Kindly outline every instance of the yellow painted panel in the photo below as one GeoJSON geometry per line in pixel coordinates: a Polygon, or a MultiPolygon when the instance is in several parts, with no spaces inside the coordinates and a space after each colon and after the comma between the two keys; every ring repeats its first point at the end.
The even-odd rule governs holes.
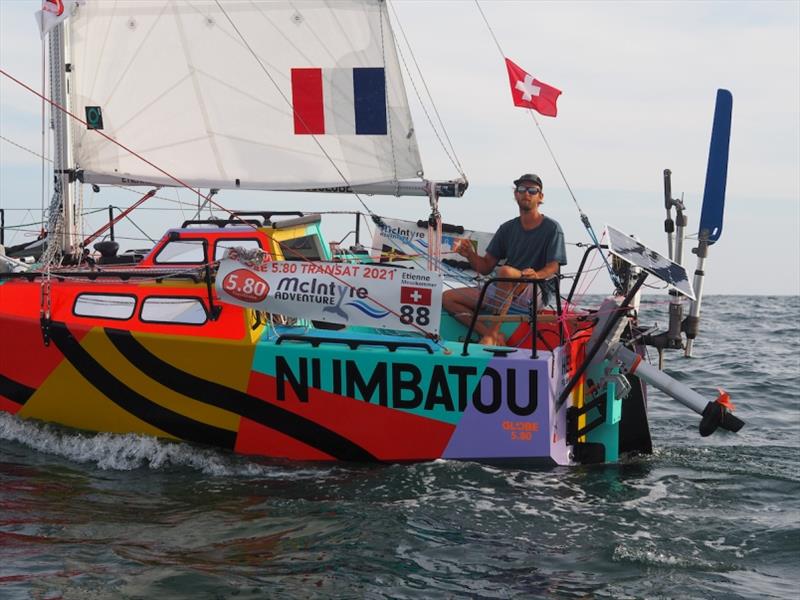
{"type": "Polygon", "coordinates": [[[26,418],[33,418],[56,423],[79,429],[116,433],[136,433],[165,438],[176,438],[150,425],[127,412],[109,400],[79,373],[75,369],[66,359],[53,372],[29,399],[17,415],[26,418]]]}
{"type": "Polygon", "coordinates": [[[146,334],[136,334],[135,339],[154,355],[181,370],[199,377],[245,392],[249,381],[255,346],[251,340],[236,341],[178,336],[146,334]]]}
{"type": "MultiPolygon", "coordinates": [[[[85,338],[82,345],[91,354],[114,376],[130,388],[143,396],[172,411],[203,423],[232,431],[238,430],[240,417],[235,413],[198,401],[169,389],[146,375],[120,354],[102,330],[95,329],[85,338]]],[[[175,366],[174,361],[166,360],[175,366]]]]}
{"type": "MultiPolygon", "coordinates": [[[[575,400],[575,406],[581,409],[584,405],[585,399],[585,382],[580,382],[575,388],[573,392],[575,400]]],[[[581,429],[586,426],[586,415],[584,414],[579,416],[578,421],[578,429],[581,429]]],[[[578,441],[585,443],[586,441],[586,436],[581,436],[578,441]]]]}
{"type": "Polygon", "coordinates": [[[246,344],[255,344],[261,337],[266,326],[267,314],[263,313],[261,314],[260,323],[255,329],[252,326],[255,321],[255,315],[256,311],[252,309],[245,309],[244,313],[245,325],[245,329],[247,333],[247,338],[245,341],[246,344]]]}
{"type": "Polygon", "coordinates": [[[308,235],[308,228],[305,224],[300,226],[283,229],[267,230],[267,234],[270,239],[270,252],[276,260],[282,260],[285,258],[281,248],[280,247],[279,242],[308,235]]]}

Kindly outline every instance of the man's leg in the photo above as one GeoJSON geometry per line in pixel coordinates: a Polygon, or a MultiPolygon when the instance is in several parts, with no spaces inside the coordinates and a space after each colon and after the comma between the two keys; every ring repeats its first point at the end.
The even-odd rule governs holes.
{"type": "MultiPolygon", "coordinates": [[[[521,278],[522,274],[521,271],[513,267],[506,265],[500,266],[497,271],[497,277],[502,278],[521,278]]],[[[497,298],[505,299],[513,291],[516,284],[512,282],[499,282],[497,285],[498,289],[497,298]]]]}
{"type": "MultiPolygon", "coordinates": [[[[473,314],[477,310],[480,290],[476,288],[456,288],[444,292],[442,299],[443,308],[451,314],[460,322],[468,327],[471,322],[473,314]]],[[[497,312],[505,314],[514,298],[519,295],[525,295],[528,286],[523,286],[509,282],[499,282],[493,284],[494,288],[487,291],[484,301],[484,307],[491,307],[497,312]]],[[[505,336],[499,331],[500,321],[493,327],[488,327],[478,318],[474,329],[481,337],[481,343],[488,345],[505,345],[505,336]]],[[[497,276],[504,278],[521,278],[522,274],[520,270],[510,266],[504,265],[498,269],[497,276]]]]}
{"type": "MultiPolygon", "coordinates": [[[[442,300],[443,308],[450,313],[453,317],[466,326],[469,327],[474,313],[478,306],[480,289],[466,287],[447,290],[443,293],[442,300]]],[[[478,319],[475,326],[475,331],[483,338],[489,333],[489,329],[478,319]]]]}
{"type": "MultiPolygon", "coordinates": [[[[487,295],[489,303],[500,318],[506,315],[514,299],[524,288],[520,286],[518,290],[517,284],[510,282],[497,282],[487,295]]],[[[500,330],[503,321],[497,320],[492,327],[486,327],[487,332],[482,336],[481,343],[487,345],[505,345],[506,341],[505,336],[500,330]]],[[[522,275],[521,271],[511,266],[503,265],[497,271],[497,277],[504,278],[520,278],[522,275]]]]}
{"type": "MultiPolygon", "coordinates": [[[[456,288],[444,292],[442,299],[442,307],[468,328],[477,309],[480,295],[480,290],[476,288],[456,288]]],[[[497,312],[505,306],[506,311],[510,304],[513,284],[508,282],[503,284],[493,284],[495,289],[490,288],[484,298],[484,308],[492,308],[497,312]],[[506,305],[505,299],[509,299],[506,305]]],[[[505,345],[505,336],[499,330],[499,321],[493,328],[487,325],[479,318],[475,324],[474,330],[480,337],[480,343],[487,345],[505,345]]],[[[510,267],[502,267],[498,272],[498,276],[507,277],[513,277],[514,270],[519,278],[520,272],[510,267]]]]}

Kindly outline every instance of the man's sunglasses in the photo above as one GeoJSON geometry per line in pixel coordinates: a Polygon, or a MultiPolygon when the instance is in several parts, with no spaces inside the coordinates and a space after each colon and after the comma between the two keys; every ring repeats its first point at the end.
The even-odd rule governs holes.
{"type": "Polygon", "coordinates": [[[526,192],[532,195],[538,195],[542,190],[538,187],[529,187],[518,185],[515,189],[516,192],[521,194],[526,192]]]}

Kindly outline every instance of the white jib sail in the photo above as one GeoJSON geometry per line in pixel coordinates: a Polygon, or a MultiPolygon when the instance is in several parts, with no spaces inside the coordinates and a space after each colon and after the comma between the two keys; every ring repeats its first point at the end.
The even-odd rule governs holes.
{"type": "Polygon", "coordinates": [[[220,1],[198,0],[145,1],[137,0],[86,0],[69,20],[73,110],[88,121],[102,117],[102,132],[153,163],[169,177],[93,131],[78,127],[73,155],[87,182],[115,182],[178,185],[170,175],[194,187],[286,190],[357,185],[418,177],[422,168],[386,7],[380,0],[220,1]]]}

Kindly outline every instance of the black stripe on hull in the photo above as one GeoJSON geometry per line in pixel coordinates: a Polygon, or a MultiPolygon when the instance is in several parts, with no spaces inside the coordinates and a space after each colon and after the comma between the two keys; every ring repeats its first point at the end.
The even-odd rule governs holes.
{"type": "Polygon", "coordinates": [[[340,460],[359,461],[377,461],[376,457],[365,449],[337,433],[303,417],[240,391],[196,376],[181,370],[155,356],[137,341],[129,331],[107,328],[106,333],[116,348],[135,366],[147,375],[176,392],[201,402],[227,410],[284,434],[340,460]]]}
{"type": "Polygon", "coordinates": [[[24,405],[33,394],[35,389],[28,387],[1,374],[0,375],[0,395],[1,395],[18,404],[24,405]]]}
{"type": "Polygon", "coordinates": [[[237,433],[235,432],[198,422],[166,408],[150,400],[127,386],[104,368],[83,348],[63,323],[52,323],[50,331],[51,338],[64,356],[78,372],[81,376],[113,402],[129,413],[152,426],[183,440],[210,445],[214,445],[233,450],[237,433]]]}

